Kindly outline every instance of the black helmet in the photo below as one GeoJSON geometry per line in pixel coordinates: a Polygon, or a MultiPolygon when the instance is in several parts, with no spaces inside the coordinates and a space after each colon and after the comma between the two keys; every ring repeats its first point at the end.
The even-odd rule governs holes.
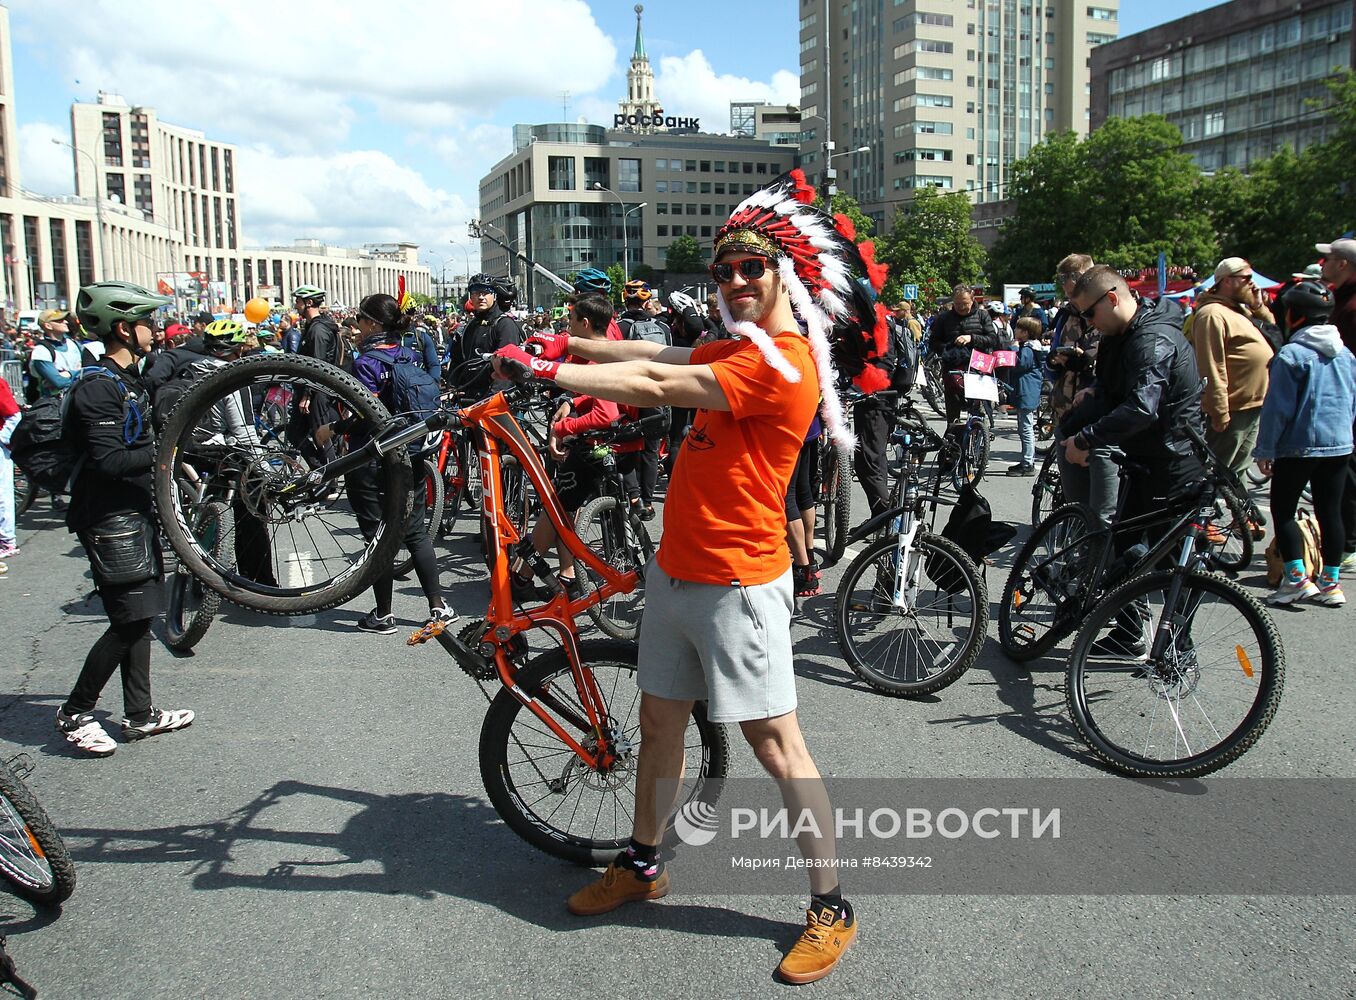
{"type": "Polygon", "coordinates": [[[1335,309],[1334,295],[1323,281],[1306,281],[1298,282],[1281,296],[1281,306],[1287,316],[1292,313],[1303,320],[1311,322],[1327,320],[1335,309]]]}
{"type": "Polygon", "coordinates": [[[493,278],[493,288],[496,294],[497,300],[501,309],[506,309],[516,301],[518,296],[518,289],[515,283],[509,276],[493,278]]]}
{"type": "Polygon", "coordinates": [[[467,289],[468,295],[477,291],[491,290],[495,290],[496,278],[485,273],[477,273],[468,280],[467,289]]]}

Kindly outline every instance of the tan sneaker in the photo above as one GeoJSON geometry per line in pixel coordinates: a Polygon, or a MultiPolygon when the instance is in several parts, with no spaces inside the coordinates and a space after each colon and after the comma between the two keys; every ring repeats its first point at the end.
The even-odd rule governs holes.
{"type": "Polygon", "coordinates": [[[608,912],[628,902],[657,899],[667,895],[671,886],[667,870],[661,872],[657,879],[652,882],[643,881],[629,867],[619,867],[614,863],[610,864],[600,879],[587,885],[570,896],[567,901],[567,909],[575,915],[590,916],[608,912]]]}
{"type": "Polygon", "coordinates": [[[827,976],[836,966],[857,933],[857,923],[849,905],[847,915],[841,918],[831,909],[825,906],[812,906],[807,914],[807,928],[778,966],[777,973],[786,982],[799,985],[814,982],[827,976]]]}

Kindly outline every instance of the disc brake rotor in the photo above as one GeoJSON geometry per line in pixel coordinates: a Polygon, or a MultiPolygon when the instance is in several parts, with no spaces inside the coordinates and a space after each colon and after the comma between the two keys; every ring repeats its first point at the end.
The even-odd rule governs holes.
{"type": "Polygon", "coordinates": [[[250,513],[265,523],[276,524],[292,519],[295,505],[279,503],[280,495],[286,486],[298,484],[310,471],[299,458],[280,452],[269,452],[253,458],[240,473],[239,491],[242,502],[250,513]]]}

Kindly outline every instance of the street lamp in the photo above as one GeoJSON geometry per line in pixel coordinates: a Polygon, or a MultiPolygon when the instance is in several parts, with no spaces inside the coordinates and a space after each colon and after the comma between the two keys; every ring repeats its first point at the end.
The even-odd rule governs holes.
{"type": "Polygon", "coordinates": [[[442,308],[445,289],[446,275],[446,259],[439,253],[429,250],[424,250],[428,255],[436,258],[440,264],[439,279],[439,286],[436,297],[436,305],[440,308],[442,308]]]}
{"type": "Polygon", "coordinates": [[[606,187],[599,182],[595,181],[593,186],[594,190],[607,192],[617,199],[621,213],[623,244],[623,263],[624,281],[629,282],[629,240],[627,230],[627,217],[631,214],[639,211],[648,205],[648,202],[643,202],[627,210],[624,202],[618,193],[606,187]]]}
{"type": "Polygon", "coordinates": [[[78,149],[72,144],[52,136],[51,143],[68,148],[78,155],[83,156],[90,162],[94,172],[94,198],[96,214],[96,227],[98,231],[98,239],[103,280],[108,280],[110,276],[106,243],[104,233],[101,191],[101,184],[97,162],[89,152],[78,149]]]}
{"type": "Polygon", "coordinates": [[[469,253],[467,246],[457,241],[449,240],[449,244],[458,249],[463,253],[465,264],[465,278],[469,281],[470,274],[469,253]]]}

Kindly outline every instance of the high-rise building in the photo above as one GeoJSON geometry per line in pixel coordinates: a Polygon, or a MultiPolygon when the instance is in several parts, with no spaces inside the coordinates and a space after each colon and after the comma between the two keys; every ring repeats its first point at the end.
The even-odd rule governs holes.
{"type": "Polygon", "coordinates": [[[882,225],[922,186],[968,191],[977,204],[1004,199],[1007,169],[1051,131],[1071,129],[1084,135],[1088,129],[1090,52],[1117,35],[1119,0],[1044,0],[850,0],[802,0],[799,8],[803,127],[802,162],[810,180],[822,187],[831,182],[861,202],[864,211],[882,225]]]}
{"type": "Polygon", "coordinates": [[[730,134],[747,138],[754,138],[773,143],[799,146],[801,141],[800,109],[793,105],[774,105],[765,101],[738,101],[730,103],[730,134]]]}
{"type": "Polygon", "coordinates": [[[1352,30],[1354,0],[1235,0],[1118,40],[1094,52],[1091,121],[1095,129],[1109,118],[1161,113],[1181,130],[1185,148],[1206,172],[1230,165],[1244,170],[1287,145],[1299,150],[1326,137],[1332,126],[1325,80],[1338,70],[1356,66],[1356,36],[1352,30]]]}

